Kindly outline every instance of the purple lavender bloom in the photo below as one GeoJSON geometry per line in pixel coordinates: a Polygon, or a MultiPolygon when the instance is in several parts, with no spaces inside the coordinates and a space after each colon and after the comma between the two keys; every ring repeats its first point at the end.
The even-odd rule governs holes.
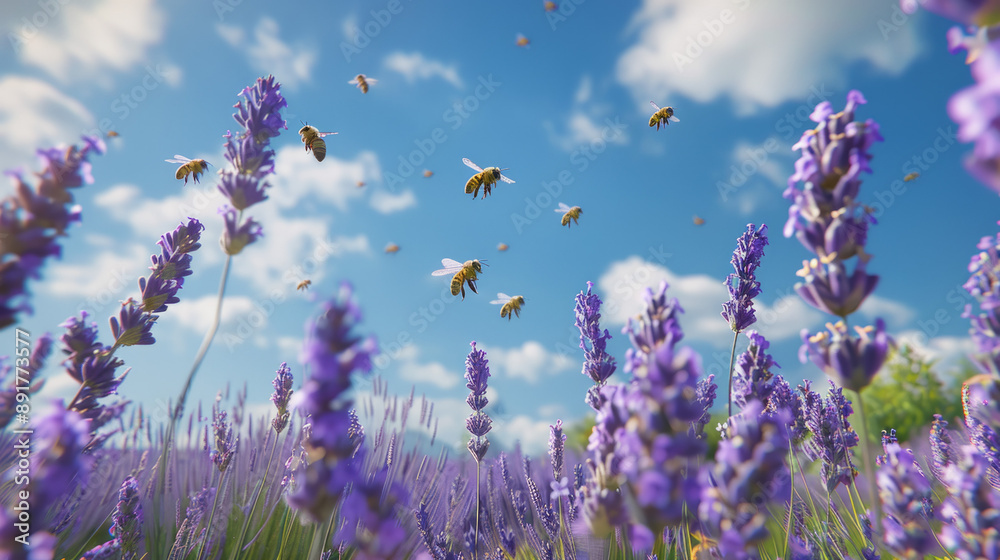
{"type": "Polygon", "coordinates": [[[118,560],[122,558],[121,542],[116,539],[112,540],[97,546],[83,554],[80,560],[118,560]]]}
{"type": "Polygon", "coordinates": [[[272,421],[272,426],[276,433],[280,434],[287,425],[290,415],[288,408],[289,401],[293,392],[292,387],[293,381],[293,377],[290,369],[285,362],[282,362],[277,371],[276,376],[272,383],[275,390],[270,399],[277,409],[276,417],[272,421]]]}
{"type": "Polygon", "coordinates": [[[109,320],[112,333],[115,340],[114,346],[150,345],[156,342],[150,331],[158,316],[144,312],[130,297],[122,306],[118,318],[113,317],[109,320]]]}
{"type": "Polygon", "coordinates": [[[984,45],[971,65],[971,71],[976,83],[955,93],[948,103],[948,112],[952,119],[959,124],[958,139],[964,142],[975,142],[973,152],[966,157],[965,165],[970,174],[993,190],[1000,192],[1000,128],[997,124],[997,120],[1000,116],[1000,79],[996,76],[1000,68],[1000,45],[995,40],[984,45]]]}
{"type": "Polygon", "coordinates": [[[948,422],[944,420],[940,414],[935,414],[932,423],[929,438],[933,460],[931,470],[937,478],[943,482],[942,476],[944,471],[947,466],[958,461],[958,455],[954,446],[953,446],[950,434],[947,428],[948,422]]]}
{"type": "Polygon", "coordinates": [[[705,528],[722,527],[718,536],[718,551],[722,558],[747,559],[761,558],[756,546],[768,539],[766,503],[783,502],[789,493],[791,477],[785,462],[790,447],[787,426],[789,420],[787,410],[772,416],[763,415],[763,406],[759,400],[752,400],[728,425],[728,433],[720,443],[715,455],[715,465],[703,474],[701,503],[698,514],[705,528]]]}
{"type": "MultiPolygon", "coordinates": [[[[782,410],[788,411],[791,422],[789,426],[790,438],[792,445],[798,447],[808,432],[804,411],[803,399],[797,393],[792,391],[790,386],[781,374],[776,374],[773,379],[770,393],[766,403],[765,414],[775,414],[782,410]]],[[[806,395],[817,395],[809,390],[809,385],[807,381],[805,387],[800,387],[801,392],[806,395]]]]}
{"type": "Polygon", "coordinates": [[[263,235],[263,230],[259,223],[252,218],[247,218],[242,224],[238,226],[239,214],[233,207],[225,205],[218,212],[224,216],[225,228],[220,242],[227,255],[237,255],[248,245],[252,244],[263,235]]]}
{"type": "Polygon", "coordinates": [[[301,359],[309,368],[310,373],[301,390],[293,394],[290,405],[311,418],[311,430],[303,445],[310,455],[320,457],[295,475],[296,488],[285,497],[291,507],[303,511],[313,520],[324,520],[339,503],[347,486],[358,478],[357,463],[351,461],[358,449],[357,441],[351,433],[352,422],[350,412],[353,401],[345,395],[351,384],[351,374],[356,371],[366,373],[371,370],[372,358],[378,351],[374,338],[363,339],[351,332],[362,317],[360,309],[352,299],[351,285],[344,283],[338,297],[325,304],[321,316],[307,326],[307,338],[303,348],[301,359]]]}
{"type": "Polygon", "coordinates": [[[827,488],[831,493],[839,484],[850,485],[857,474],[853,467],[850,449],[859,443],[859,435],[855,433],[848,420],[853,411],[851,403],[843,397],[842,390],[831,382],[828,396],[824,399],[808,399],[804,402],[805,422],[813,436],[804,449],[811,460],[822,459],[821,474],[827,488]]]}
{"type": "Polygon", "coordinates": [[[345,521],[338,537],[344,542],[357,548],[354,558],[361,560],[388,560],[406,557],[406,553],[402,546],[408,534],[397,517],[397,510],[406,506],[409,497],[407,491],[403,485],[388,478],[388,468],[384,467],[373,474],[363,477],[355,483],[352,490],[344,499],[341,511],[345,521]]]}
{"type": "Polygon", "coordinates": [[[973,315],[971,305],[967,305],[963,317],[970,319],[971,326],[970,331],[971,337],[976,347],[976,354],[972,356],[973,361],[981,372],[1000,378],[1000,255],[1000,233],[993,237],[983,237],[977,245],[980,252],[972,256],[968,268],[971,277],[962,285],[979,303],[979,315],[973,315]]]}
{"type": "Polygon", "coordinates": [[[856,311],[877,286],[878,276],[865,273],[868,256],[860,257],[851,276],[847,276],[844,263],[837,259],[827,264],[823,264],[817,259],[803,261],[803,267],[796,274],[804,278],[805,282],[795,284],[795,290],[807,303],[819,310],[842,318],[856,311]]]}
{"type": "Polygon", "coordinates": [[[636,326],[630,316],[621,332],[628,335],[634,346],[626,351],[625,371],[631,373],[643,366],[647,361],[654,348],[664,343],[676,344],[684,335],[678,326],[678,313],[684,312],[675,298],[667,298],[666,293],[668,285],[665,281],[660,284],[656,293],[649,288],[644,289],[643,299],[646,304],[645,315],[640,318],[636,326]]]}
{"type": "Polygon", "coordinates": [[[858,336],[854,338],[849,335],[846,325],[840,320],[835,324],[827,324],[828,330],[809,336],[807,329],[802,331],[803,344],[800,349],[800,359],[803,363],[808,359],[843,387],[858,393],[869,385],[884,363],[893,341],[885,331],[884,321],[878,318],[875,326],[855,327],[858,336]]]}
{"type": "Polygon", "coordinates": [[[489,441],[485,436],[490,431],[492,422],[489,417],[483,410],[488,403],[488,399],[485,395],[490,374],[484,350],[477,350],[475,340],[470,343],[472,348],[466,360],[466,371],[465,378],[468,382],[466,386],[471,392],[466,400],[473,412],[466,421],[466,427],[472,436],[467,447],[477,463],[481,462],[489,446],[489,441]]]}
{"type": "Polygon", "coordinates": [[[980,374],[964,382],[962,389],[962,401],[966,427],[970,442],[990,462],[989,481],[1000,492],[1000,436],[998,432],[1000,428],[1000,380],[988,374],[980,374]]]}
{"type": "Polygon", "coordinates": [[[134,477],[128,475],[123,482],[119,492],[119,501],[112,516],[112,525],[108,532],[121,544],[123,560],[129,560],[140,556],[140,549],[142,542],[142,535],[143,513],[137,481],[134,477]]]}
{"type": "Polygon", "coordinates": [[[548,447],[548,452],[551,458],[553,476],[555,480],[562,479],[564,463],[564,447],[567,436],[563,432],[562,425],[562,421],[557,419],[556,425],[550,425],[550,435],[548,447]]]}
{"type": "Polygon", "coordinates": [[[212,461],[221,473],[227,469],[236,451],[238,438],[234,436],[231,424],[227,421],[227,412],[214,407],[213,412],[212,432],[213,430],[215,445],[215,450],[212,454],[212,461]]]}
{"type": "Polygon", "coordinates": [[[876,478],[883,509],[886,515],[882,520],[885,544],[889,550],[900,557],[911,558],[919,558],[937,548],[934,536],[928,525],[928,521],[933,518],[933,511],[931,507],[932,492],[930,484],[916,463],[911,451],[902,448],[896,443],[887,443],[885,447],[886,457],[879,469],[876,478]]]}
{"type": "Polygon", "coordinates": [[[734,382],[733,400],[741,409],[751,400],[758,400],[763,403],[767,403],[774,387],[771,368],[781,368],[766,351],[770,344],[763,336],[756,331],[749,331],[748,336],[750,342],[746,351],[738,355],[734,368],[734,382]]]}
{"type": "Polygon", "coordinates": [[[718,386],[714,381],[714,374],[711,374],[700,380],[697,385],[697,392],[696,397],[703,411],[699,419],[693,422],[688,433],[699,439],[704,439],[706,436],[704,429],[711,419],[711,415],[710,410],[714,403],[718,386]]]}
{"type": "Polygon", "coordinates": [[[949,496],[941,506],[941,518],[946,521],[940,528],[939,537],[944,548],[961,560],[975,560],[1000,557],[1000,493],[990,485],[988,480],[992,464],[974,446],[963,446],[958,452],[959,460],[946,466],[943,472],[943,481],[949,496]]]}
{"type": "Polygon", "coordinates": [[[152,264],[150,277],[139,279],[139,287],[142,294],[142,310],[148,313],[162,313],[167,309],[167,305],[176,303],[180,300],[176,295],[183,285],[183,278],[191,274],[190,264],[192,260],[191,253],[201,248],[200,236],[205,227],[197,219],[189,218],[187,223],[182,223],[172,231],[162,235],[158,243],[161,248],[161,254],[151,256],[152,264]]]}
{"type": "Polygon", "coordinates": [[[90,438],[90,422],[74,411],[65,409],[60,401],[51,411],[39,417],[33,426],[31,464],[31,483],[32,511],[37,511],[37,519],[44,521],[37,526],[33,525],[36,529],[48,529],[44,522],[52,520],[58,508],[77,487],[87,485],[94,458],[82,452],[90,438]]]}
{"type": "Polygon", "coordinates": [[[56,241],[72,223],[80,221],[81,211],[79,205],[71,206],[74,197],[69,190],[93,182],[88,158],[92,152],[102,154],[106,150],[100,138],[83,136],[83,147],[56,148],[37,150],[44,170],[35,173],[37,180],[35,188],[28,186],[19,172],[7,172],[14,182],[15,194],[0,202],[0,294],[0,329],[15,323],[19,312],[32,312],[26,285],[28,278],[39,278],[45,258],[61,256],[61,249],[56,241]]]}
{"type": "Polygon", "coordinates": [[[737,241],[737,247],[733,254],[731,261],[735,272],[730,274],[724,283],[729,291],[730,298],[723,306],[722,317],[728,321],[732,330],[737,333],[741,332],[756,321],[753,300],[760,292],[760,282],[756,281],[755,272],[764,254],[764,247],[768,244],[766,224],[756,230],[754,224],[747,224],[747,230],[737,241]]]}
{"type": "MultiPolygon", "coordinates": [[[[598,386],[604,385],[617,367],[615,359],[606,352],[607,341],[612,337],[606,328],[602,334],[599,323],[602,300],[598,295],[591,292],[594,283],[587,281],[587,292],[582,292],[576,296],[575,312],[576,318],[575,326],[580,330],[580,348],[584,349],[585,357],[582,373],[587,376],[598,386]]],[[[594,405],[588,395],[588,404],[594,405]]]]}
{"type": "Polygon", "coordinates": [[[996,24],[1000,14],[1000,3],[996,0],[900,0],[899,4],[904,13],[910,14],[915,13],[919,6],[948,19],[965,24],[985,25],[996,24]]]}

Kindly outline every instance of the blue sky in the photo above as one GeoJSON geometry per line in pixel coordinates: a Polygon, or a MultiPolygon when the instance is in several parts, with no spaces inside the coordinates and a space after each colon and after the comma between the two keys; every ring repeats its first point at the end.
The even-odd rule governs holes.
{"type": "MultiPolygon", "coordinates": [[[[344,279],[352,282],[366,315],[363,329],[376,335],[387,355],[378,363],[390,393],[426,395],[437,403],[441,441],[460,444],[466,408],[463,372],[471,339],[488,351],[496,442],[520,439],[532,450],[544,449],[549,423],[577,421],[588,412],[572,300],[591,280],[606,303],[603,323],[614,334],[609,348],[622,361],[628,338],[620,334],[625,318],[640,312],[642,289],[667,279],[684,309],[685,341],[701,352],[706,370],[724,378],[732,335],[719,315],[731,253],[747,223],[768,224],[771,242],[757,276],[762,283],[757,326],[772,342],[773,354],[790,380],[821,375],[796,359],[801,328],[818,329],[831,318],[807,307],[791,290],[807,250],[781,235],[789,204],[781,196],[796,157],[790,148],[811,123],[805,119],[819,100],[841,107],[850,88],[868,97],[857,118],[878,120],[883,134],[861,193],[880,213],[870,236],[870,272],[882,275],[879,286],[852,324],[883,316],[895,337],[914,341],[930,355],[953,365],[970,349],[961,312],[966,265],[978,239],[996,233],[998,200],[964,171],[960,160],[971,148],[956,141],[945,107],[950,94],[972,82],[962,57],[946,53],[946,22],[926,13],[904,16],[893,1],[725,1],[561,2],[560,12],[546,14],[540,1],[450,3],[447,7],[408,0],[284,4],[239,0],[169,2],[104,0],[6,5],[0,24],[6,38],[0,73],[0,168],[34,167],[34,147],[77,141],[81,132],[115,130],[106,155],[94,159],[94,184],[78,191],[84,221],[70,230],[62,260],[49,263],[32,287],[36,312],[20,325],[38,336],[84,308],[95,317],[108,341],[107,319],[121,301],[135,295],[159,236],[192,215],[208,228],[180,302],[159,319],[155,346],[125,349],[120,355],[132,369],[120,393],[157,413],[178,393],[208,324],[224,260],[217,242],[221,229],[214,175],[184,187],[164,160],[178,153],[222,166],[223,133],[238,126],[230,116],[240,90],[270,72],[282,83],[289,129],[271,143],[278,157],[269,200],[251,210],[267,236],[234,260],[220,332],[191,392],[207,402],[227,383],[248,385],[253,410],[267,411],[270,380],[283,360],[301,381],[298,353],[307,320],[344,279]],[[448,279],[429,275],[444,258],[486,260],[478,293],[461,300],[447,293],[448,279]],[[464,158],[505,171],[516,184],[500,184],[485,201],[464,194],[464,158]],[[327,160],[316,163],[295,134],[302,120],[330,132],[327,160]],[[508,322],[490,302],[498,291],[527,298],[520,317],[508,322]],[[681,121],[661,130],[648,128],[650,101],[674,107],[681,121]],[[583,207],[578,226],[560,227],[557,202],[583,207]],[[378,80],[366,96],[347,82],[360,72],[378,80]],[[307,293],[294,290],[302,277],[313,281],[307,293]],[[519,32],[531,40],[527,49],[514,44],[519,32]],[[382,252],[389,242],[401,246],[396,255],[382,252]],[[921,173],[915,182],[900,182],[912,170],[921,173]]],[[[73,386],[58,368],[49,367],[46,396],[72,395],[73,386]]]]}

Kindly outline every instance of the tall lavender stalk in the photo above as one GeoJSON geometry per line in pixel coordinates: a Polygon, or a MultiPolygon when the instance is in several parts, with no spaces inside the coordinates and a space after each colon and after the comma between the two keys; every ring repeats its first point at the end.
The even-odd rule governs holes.
{"type": "Polygon", "coordinates": [[[724,283],[729,291],[730,298],[723,306],[722,317],[728,321],[734,334],[729,370],[727,415],[732,417],[733,391],[733,367],[738,336],[744,330],[756,322],[753,298],[760,294],[760,282],[756,280],[755,272],[764,254],[763,249],[768,243],[766,225],[762,224],[757,230],[753,224],[748,224],[746,231],[738,240],[731,260],[734,270],[724,283]]]}
{"type": "Polygon", "coordinates": [[[488,399],[485,395],[490,374],[484,350],[477,350],[475,341],[471,341],[472,349],[467,357],[465,379],[470,393],[466,400],[473,412],[466,421],[466,428],[472,436],[468,444],[468,448],[476,462],[476,524],[473,548],[473,557],[477,558],[480,527],[480,512],[481,490],[480,478],[481,462],[489,447],[489,440],[485,437],[491,428],[492,420],[483,410],[488,403],[488,399]]]}
{"type": "Polygon", "coordinates": [[[596,410],[600,405],[598,394],[617,367],[615,360],[606,350],[607,341],[612,337],[606,328],[601,332],[600,325],[600,308],[603,302],[597,294],[592,293],[593,283],[588,281],[586,292],[582,292],[575,297],[575,304],[576,326],[580,331],[580,347],[584,350],[585,358],[582,369],[582,373],[590,378],[595,384],[587,393],[586,402],[596,410]]]}

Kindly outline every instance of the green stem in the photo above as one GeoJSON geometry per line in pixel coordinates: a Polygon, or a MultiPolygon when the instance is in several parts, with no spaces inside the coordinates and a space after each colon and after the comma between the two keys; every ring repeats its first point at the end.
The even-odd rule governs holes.
{"type": "Polygon", "coordinates": [[[728,417],[732,417],[733,384],[733,369],[735,353],[739,332],[740,331],[735,331],[734,338],[732,346],[729,370],[728,393],[728,407],[727,411],[728,417]]]}
{"type": "Polygon", "coordinates": [[[174,437],[177,424],[182,416],[186,400],[194,377],[206,355],[220,324],[222,305],[229,272],[232,259],[232,255],[227,255],[220,283],[215,314],[211,325],[206,335],[195,359],[170,420],[166,437],[164,441],[164,448],[159,460],[158,491],[161,495],[164,491],[166,478],[165,473],[170,447],[174,437]]]}
{"type": "Polygon", "coordinates": [[[477,559],[478,551],[478,538],[480,527],[480,463],[477,459],[477,473],[476,482],[477,486],[476,499],[476,529],[474,541],[473,560],[477,559]]]}
{"type": "Polygon", "coordinates": [[[247,516],[238,539],[236,542],[237,545],[232,558],[238,558],[242,557],[243,542],[247,533],[248,528],[251,523],[259,502],[261,493],[266,483],[267,475],[275,454],[276,449],[279,447],[280,434],[276,434],[275,441],[273,446],[259,485],[255,494],[250,511],[247,516]]]}
{"type": "Polygon", "coordinates": [[[201,560],[206,546],[210,538],[212,526],[217,507],[219,501],[219,497],[222,492],[225,478],[225,473],[221,471],[219,478],[219,482],[213,501],[213,503],[209,518],[206,526],[204,538],[199,545],[198,552],[196,556],[197,560],[201,560]]]}
{"type": "Polygon", "coordinates": [[[869,498],[874,515],[873,525],[877,527],[880,527],[881,511],[881,505],[877,498],[876,489],[876,480],[874,474],[874,458],[871,452],[866,417],[864,410],[863,400],[860,392],[857,392],[858,402],[858,409],[861,426],[861,438],[865,476],[868,482],[869,498]]]}

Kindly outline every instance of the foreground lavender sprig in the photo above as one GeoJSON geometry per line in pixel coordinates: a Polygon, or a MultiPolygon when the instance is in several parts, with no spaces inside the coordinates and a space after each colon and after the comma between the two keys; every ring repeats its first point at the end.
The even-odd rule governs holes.
{"type": "MultiPolygon", "coordinates": [[[[804,390],[806,398],[804,403],[805,423],[813,435],[805,449],[808,456],[813,460],[822,460],[821,475],[828,492],[832,492],[839,484],[851,485],[856,475],[852,462],[850,449],[858,444],[859,438],[853,429],[848,419],[853,412],[852,403],[843,397],[842,390],[831,381],[828,396],[824,399],[811,397],[807,385],[804,390]]],[[[819,396],[812,392],[813,397],[819,396]]]]}
{"type": "Polygon", "coordinates": [[[485,437],[491,428],[492,420],[483,410],[489,402],[485,394],[490,374],[486,357],[484,350],[477,350],[475,340],[470,343],[472,349],[467,357],[465,378],[467,382],[466,387],[471,391],[466,400],[473,413],[466,419],[466,428],[472,436],[467,446],[476,462],[476,520],[475,535],[472,550],[475,558],[478,551],[478,547],[480,528],[480,469],[482,460],[489,447],[489,440],[485,437]]]}
{"type": "Polygon", "coordinates": [[[590,378],[595,384],[588,393],[586,400],[589,405],[596,410],[598,402],[596,394],[615,370],[617,366],[614,358],[607,353],[606,349],[607,341],[611,336],[607,329],[602,332],[600,328],[600,309],[602,302],[598,295],[592,293],[593,282],[587,281],[587,292],[582,292],[576,296],[575,312],[576,318],[575,326],[580,330],[580,347],[584,350],[585,358],[583,365],[582,373],[590,378]]]}
{"type": "Polygon", "coordinates": [[[74,146],[39,149],[37,153],[43,165],[43,170],[35,173],[37,181],[33,188],[24,181],[21,170],[7,172],[14,184],[15,193],[0,202],[0,330],[15,323],[20,312],[31,312],[27,282],[28,278],[39,278],[42,266],[47,258],[61,256],[61,247],[55,240],[66,235],[67,228],[73,223],[81,220],[81,206],[72,204],[74,199],[71,190],[93,182],[89,157],[92,153],[103,154],[105,150],[104,142],[99,137],[83,136],[83,147],[74,146]]]}
{"type": "Polygon", "coordinates": [[[272,426],[276,433],[280,434],[287,426],[290,415],[288,408],[289,402],[293,392],[292,387],[293,381],[293,377],[290,369],[285,362],[282,362],[277,371],[276,376],[272,383],[274,387],[274,392],[270,399],[277,410],[275,418],[272,421],[272,426]]]}
{"type": "Polygon", "coordinates": [[[755,272],[760,263],[764,248],[768,243],[766,225],[762,224],[757,230],[752,223],[747,225],[746,232],[739,238],[731,260],[734,269],[725,282],[731,298],[723,304],[722,317],[728,321],[731,329],[734,333],[729,370],[727,413],[732,417],[733,391],[733,363],[739,333],[757,321],[752,301],[760,292],[760,282],[756,280],[755,272]]]}
{"type": "Polygon", "coordinates": [[[996,557],[1000,549],[1000,493],[989,483],[991,464],[974,446],[964,446],[957,450],[958,460],[945,466],[942,473],[942,479],[949,495],[941,506],[941,518],[947,522],[940,527],[939,536],[944,548],[961,560],[977,560],[996,557]]]}
{"type": "Polygon", "coordinates": [[[933,517],[931,485],[915,461],[912,451],[900,447],[898,443],[887,443],[885,447],[885,456],[877,474],[877,482],[883,510],[886,515],[882,520],[885,544],[889,550],[899,557],[906,558],[920,558],[936,549],[936,543],[928,523],[933,517]]]}
{"type": "Polygon", "coordinates": [[[767,351],[770,345],[766,338],[756,331],[749,331],[748,336],[750,342],[746,351],[740,354],[736,361],[734,371],[732,400],[742,409],[749,402],[756,400],[766,404],[769,400],[774,387],[774,375],[771,370],[780,367],[767,351]]]}

